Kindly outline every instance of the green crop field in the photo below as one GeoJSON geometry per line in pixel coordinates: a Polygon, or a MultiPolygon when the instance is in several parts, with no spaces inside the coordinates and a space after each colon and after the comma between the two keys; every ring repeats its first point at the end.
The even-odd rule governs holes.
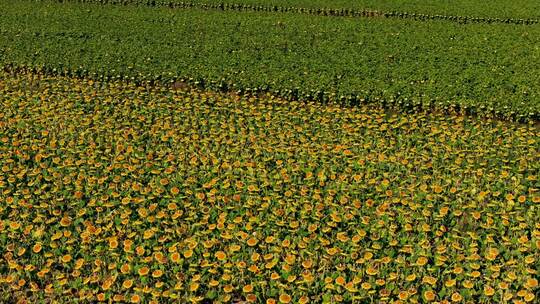
{"type": "Polygon", "coordinates": [[[0,1],[0,303],[537,303],[540,298],[540,44],[539,3],[535,1],[485,1],[209,0],[192,1],[162,0],[68,0],[0,1]]]}
{"type": "Polygon", "coordinates": [[[412,20],[365,18],[332,18],[320,16],[258,12],[235,13],[211,10],[175,10],[160,8],[47,3],[39,6],[32,2],[18,1],[14,3],[2,1],[0,7],[4,15],[0,22],[0,61],[7,65],[36,67],[42,70],[64,70],[86,75],[168,80],[184,78],[213,89],[260,91],[269,91],[286,98],[325,101],[334,99],[349,103],[382,103],[389,108],[410,110],[435,108],[446,111],[504,117],[522,120],[537,119],[540,112],[540,25],[476,24],[463,25],[444,21],[423,22],[412,20]]]}

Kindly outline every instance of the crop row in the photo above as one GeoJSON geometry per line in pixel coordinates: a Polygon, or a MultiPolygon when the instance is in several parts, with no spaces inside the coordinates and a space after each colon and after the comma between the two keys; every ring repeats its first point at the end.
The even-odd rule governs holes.
{"type": "Polygon", "coordinates": [[[314,8],[292,7],[277,6],[236,3],[210,2],[189,2],[164,0],[69,0],[56,0],[59,2],[92,3],[122,5],[142,5],[152,7],[187,8],[214,9],[229,11],[248,11],[263,12],[296,13],[323,16],[356,17],[363,17],[396,18],[417,20],[422,21],[431,20],[441,20],[457,22],[462,24],[473,23],[499,23],[529,25],[540,23],[538,19],[478,17],[466,16],[444,15],[438,14],[434,15],[419,13],[414,13],[395,11],[384,11],[365,9],[357,9],[343,8],[339,9],[329,8],[314,8]]]}
{"type": "Polygon", "coordinates": [[[157,81],[163,83],[186,82],[214,90],[256,93],[268,92],[292,100],[328,102],[339,101],[349,104],[369,103],[403,111],[429,109],[521,120],[538,120],[540,109],[540,61],[536,60],[540,34],[539,27],[475,24],[461,25],[450,23],[374,18],[357,19],[254,12],[235,14],[220,11],[155,9],[77,4],[37,3],[30,0],[13,3],[1,2],[0,64],[7,69],[28,68],[41,73],[59,73],[98,79],[126,78],[135,81],[157,81]]]}
{"type": "Polygon", "coordinates": [[[15,77],[0,73],[0,280],[0,303],[84,302],[155,303],[329,303],[374,302],[537,303],[540,262],[540,198],[538,186],[540,131],[537,126],[437,114],[390,115],[383,110],[362,106],[351,109],[332,104],[290,102],[266,95],[257,98],[180,88],[174,89],[114,81],[101,82],[25,73],[15,77]]]}

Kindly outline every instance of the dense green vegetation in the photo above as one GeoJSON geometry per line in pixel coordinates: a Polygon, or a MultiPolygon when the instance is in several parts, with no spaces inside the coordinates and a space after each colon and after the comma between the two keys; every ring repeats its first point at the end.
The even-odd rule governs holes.
{"type": "Polygon", "coordinates": [[[540,129],[534,126],[435,114],[389,115],[382,110],[362,105],[353,109],[330,104],[290,102],[270,96],[253,97],[129,84],[117,80],[105,83],[60,77],[44,77],[32,73],[18,76],[0,75],[0,302],[63,303],[107,301],[141,303],[221,303],[371,303],[427,303],[533,303],[537,302],[540,249],[540,199],[538,188],[540,129]]]}
{"type": "Polygon", "coordinates": [[[0,61],[3,65],[28,66],[48,71],[53,69],[93,77],[127,77],[135,79],[157,79],[167,81],[181,78],[214,89],[258,91],[267,91],[291,99],[327,101],[336,99],[349,103],[374,103],[401,110],[425,108],[525,119],[537,119],[540,112],[540,26],[512,26],[504,24],[474,24],[462,25],[444,21],[422,22],[407,20],[370,18],[366,19],[330,18],[300,15],[249,12],[234,14],[221,11],[153,9],[131,6],[105,6],[85,4],[40,4],[24,1],[1,1],[2,16],[0,20],[0,61]]]}
{"type": "Polygon", "coordinates": [[[515,0],[511,1],[503,0],[495,0],[487,2],[483,0],[433,0],[429,1],[423,0],[309,0],[56,0],[61,1],[96,2],[99,3],[136,3],[152,5],[156,5],[172,3],[196,3],[219,4],[244,4],[254,6],[267,6],[290,7],[313,8],[317,9],[321,8],[342,9],[365,9],[385,11],[393,11],[437,15],[475,16],[480,17],[503,18],[514,18],[531,19],[540,18],[540,2],[535,0],[515,0]]]}

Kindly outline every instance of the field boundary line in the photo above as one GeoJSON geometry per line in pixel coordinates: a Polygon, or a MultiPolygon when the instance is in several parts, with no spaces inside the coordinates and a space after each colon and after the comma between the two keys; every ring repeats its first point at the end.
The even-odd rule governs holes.
{"type": "Polygon", "coordinates": [[[322,91],[305,93],[289,89],[258,88],[254,89],[239,87],[229,82],[217,81],[208,79],[174,76],[168,77],[165,72],[160,75],[150,76],[150,74],[139,73],[140,77],[132,76],[126,74],[105,72],[104,74],[89,71],[83,67],[73,68],[57,66],[44,66],[22,65],[10,63],[2,63],[0,71],[12,76],[30,74],[57,77],[65,77],[106,82],[121,81],[143,85],[158,86],[174,88],[179,87],[190,87],[202,90],[240,95],[255,96],[270,94],[287,101],[315,102],[325,104],[336,104],[347,107],[354,107],[362,105],[370,105],[387,111],[406,114],[416,112],[449,114],[453,115],[473,117],[518,123],[540,125],[540,113],[536,112],[526,117],[517,114],[503,113],[488,110],[483,106],[476,107],[457,104],[439,105],[433,102],[429,103],[406,103],[402,100],[391,101],[380,99],[375,96],[351,94],[338,96],[331,92],[322,91]]]}
{"type": "Polygon", "coordinates": [[[532,25],[540,23],[540,20],[536,19],[486,17],[464,16],[435,14],[435,15],[410,12],[374,10],[368,9],[332,8],[315,8],[295,7],[260,5],[256,5],[237,3],[205,3],[193,1],[147,0],[36,0],[40,2],[77,3],[86,4],[115,5],[128,6],[126,5],[153,7],[167,7],[173,9],[187,9],[194,8],[212,10],[247,12],[292,13],[297,14],[336,17],[369,18],[408,19],[419,21],[447,21],[462,24],[479,23],[496,24],[532,25]]]}

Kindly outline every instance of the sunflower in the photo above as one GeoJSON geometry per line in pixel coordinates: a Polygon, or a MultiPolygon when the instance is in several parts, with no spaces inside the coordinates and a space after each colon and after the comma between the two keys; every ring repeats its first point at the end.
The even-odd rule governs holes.
{"type": "Polygon", "coordinates": [[[178,263],[180,260],[180,254],[177,252],[173,252],[170,257],[172,262],[178,263]]]}
{"type": "Polygon", "coordinates": [[[228,284],[230,285],[225,285],[223,288],[224,292],[229,293],[231,293],[233,290],[234,289],[232,285],[228,284]]]}
{"type": "Polygon", "coordinates": [[[109,248],[111,249],[115,249],[117,248],[119,244],[117,239],[114,237],[109,239],[109,248]]]}
{"type": "Polygon", "coordinates": [[[403,301],[407,300],[409,297],[410,296],[408,292],[406,291],[402,291],[398,293],[398,298],[403,301]]]}
{"type": "Polygon", "coordinates": [[[451,296],[451,300],[454,302],[460,302],[464,299],[463,298],[460,293],[456,292],[454,292],[451,296]]]}
{"type": "Polygon", "coordinates": [[[411,274],[407,276],[406,276],[405,280],[409,282],[415,281],[416,279],[416,274],[413,273],[411,274]]]}
{"type": "Polygon", "coordinates": [[[526,302],[532,302],[536,298],[535,294],[531,292],[527,292],[524,296],[525,297],[523,297],[526,302]]]}
{"type": "Polygon", "coordinates": [[[378,270],[375,268],[371,266],[367,268],[365,272],[367,272],[365,273],[371,276],[375,276],[374,275],[378,274],[378,270]]]}
{"type": "Polygon", "coordinates": [[[434,286],[436,283],[438,279],[434,277],[430,276],[424,276],[422,280],[423,283],[426,283],[432,286],[434,286]]]}
{"type": "Polygon", "coordinates": [[[416,265],[421,266],[423,266],[427,264],[428,260],[426,257],[422,256],[418,258],[416,262],[416,265]]]}
{"type": "Polygon", "coordinates": [[[139,269],[138,270],[138,274],[141,276],[145,276],[149,273],[150,269],[146,266],[144,266],[139,269]]]}
{"type": "Polygon", "coordinates": [[[131,296],[130,301],[132,303],[139,303],[141,301],[141,297],[139,295],[135,294],[131,296]]]}
{"type": "Polygon", "coordinates": [[[183,256],[186,258],[189,258],[193,256],[193,250],[189,249],[188,249],[183,252],[183,256]]]}
{"type": "Polygon", "coordinates": [[[484,290],[484,295],[489,296],[493,296],[495,293],[495,288],[494,290],[491,286],[487,285],[484,285],[483,292],[484,290]]]}
{"type": "Polygon", "coordinates": [[[538,280],[535,278],[527,278],[525,282],[525,287],[531,289],[538,287],[538,280]]]}
{"type": "Polygon", "coordinates": [[[72,260],[72,256],[69,254],[65,254],[67,255],[62,256],[61,261],[64,263],[68,263],[72,260]]]}
{"type": "Polygon", "coordinates": [[[253,290],[253,286],[250,284],[246,285],[242,288],[243,293],[244,292],[245,293],[251,293],[253,290]]]}
{"type": "Polygon", "coordinates": [[[126,263],[121,266],[120,270],[122,274],[126,274],[130,272],[131,268],[132,267],[128,264],[126,263]]]}
{"type": "Polygon", "coordinates": [[[280,294],[279,297],[279,302],[284,304],[291,303],[289,302],[293,299],[290,298],[292,297],[287,294],[280,294]]]}
{"type": "Polygon", "coordinates": [[[132,285],[133,287],[133,280],[126,280],[122,283],[122,287],[125,289],[130,289],[131,287],[132,285]]]}
{"type": "Polygon", "coordinates": [[[35,244],[32,248],[32,250],[34,253],[38,253],[42,250],[42,246],[41,243],[39,243],[35,244]]]}
{"type": "Polygon", "coordinates": [[[429,302],[434,301],[436,297],[436,293],[435,292],[431,290],[428,290],[423,293],[423,295],[424,299],[429,302]]]}
{"type": "Polygon", "coordinates": [[[247,245],[252,247],[256,245],[258,242],[258,240],[252,237],[247,240],[247,245]]]}
{"type": "Polygon", "coordinates": [[[311,268],[313,266],[313,262],[310,260],[306,260],[302,262],[302,266],[307,269],[311,268]]]}
{"type": "Polygon", "coordinates": [[[306,296],[302,296],[298,299],[298,303],[303,304],[305,304],[309,302],[310,301],[309,297],[306,296]]]}

